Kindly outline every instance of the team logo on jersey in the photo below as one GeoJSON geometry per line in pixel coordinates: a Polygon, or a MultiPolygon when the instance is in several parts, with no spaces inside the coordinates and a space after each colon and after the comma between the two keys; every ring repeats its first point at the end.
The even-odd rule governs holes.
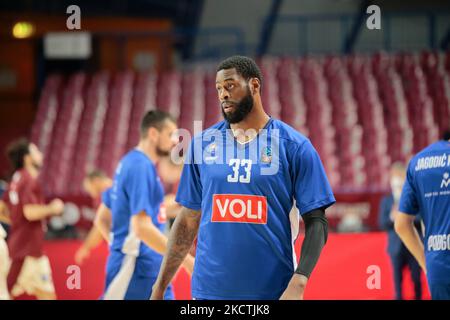
{"type": "Polygon", "coordinates": [[[444,173],[442,182],[441,183],[441,188],[448,187],[450,186],[450,175],[447,171],[446,173],[444,173]]]}
{"type": "Polygon", "coordinates": [[[271,163],[272,159],[272,151],[271,147],[265,147],[262,149],[261,156],[261,162],[264,163],[271,163]]]}
{"type": "Polygon", "coordinates": [[[158,223],[162,224],[167,222],[167,213],[166,208],[164,204],[161,204],[159,212],[157,218],[158,223]]]}
{"type": "Polygon", "coordinates": [[[265,196],[230,194],[215,194],[213,197],[213,204],[211,220],[213,222],[229,222],[240,223],[263,224],[267,224],[267,200],[265,196]]]}
{"type": "Polygon", "coordinates": [[[217,149],[217,144],[213,142],[214,143],[209,144],[205,149],[205,160],[208,161],[215,160],[217,157],[216,153],[217,149]]]}

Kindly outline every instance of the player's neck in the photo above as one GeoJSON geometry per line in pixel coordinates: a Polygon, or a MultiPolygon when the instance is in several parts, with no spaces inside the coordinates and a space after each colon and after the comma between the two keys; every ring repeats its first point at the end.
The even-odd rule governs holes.
{"type": "Polygon", "coordinates": [[[29,166],[25,166],[25,170],[29,173],[32,178],[37,178],[39,174],[39,171],[32,165],[27,165],[29,166]]]}
{"type": "Polygon", "coordinates": [[[147,142],[145,141],[141,141],[136,148],[138,150],[142,152],[155,164],[159,161],[159,157],[154,147],[149,146],[147,142]]]}

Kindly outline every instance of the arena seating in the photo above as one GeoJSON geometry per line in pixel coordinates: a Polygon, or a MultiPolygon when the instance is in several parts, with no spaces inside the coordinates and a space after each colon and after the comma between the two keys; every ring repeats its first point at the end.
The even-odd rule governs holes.
{"type": "MultiPolygon", "coordinates": [[[[410,156],[437,139],[440,132],[450,125],[450,52],[424,52],[417,54],[385,54],[291,58],[264,57],[259,61],[264,77],[262,95],[265,108],[271,116],[282,119],[310,138],[321,156],[333,188],[346,191],[374,189],[383,191],[388,185],[386,172],[393,161],[407,161],[410,156]]],[[[41,93],[38,110],[32,129],[32,138],[45,153],[46,161],[43,176],[47,183],[47,194],[77,194],[81,192],[81,181],[88,168],[101,168],[111,175],[120,157],[137,142],[139,121],[145,111],[158,107],[171,113],[178,119],[180,127],[193,131],[193,120],[202,120],[204,129],[221,119],[221,115],[214,83],[215,70],[202,67],[184,71],[173,71],[165,73],[136,73],[127,70],[113,75],[103,71],[90,75],[79,73],[66,78],[59,75],[48,76],[41,93]]]]}

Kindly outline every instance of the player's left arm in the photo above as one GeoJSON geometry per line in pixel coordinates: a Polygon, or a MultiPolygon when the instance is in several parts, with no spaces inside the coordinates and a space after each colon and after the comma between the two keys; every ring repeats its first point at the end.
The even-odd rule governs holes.
{"type": "Polygon", "coordinates": [[[414,224],[415,216],[413,215],[401,212],[398,212],[395,219],[395,230],[407,248],[415,258],[426,274],[426,269],[424,247],[423,243],[417,229],[414,224]]]}
{"type": "Polygon", "coordinates": [[[328,229],[328,223],[325,214],[325,209],[332,205],[335,201],[334,196],[319,155],[309,140],[305,140],[301,145],[297,145],[292,152],[289,160],[291,168],[291,177],[294,184],[294,196],[296,201],[296,205],[305,223],[305,238],[302,245],[301,254],[299,265],[295,271],[288,285],[280,299],[298,300],[303,298],[307,282],[320,256],[323,247],[327,241],[328,229]]]}
{"type": "Polygon", "coordinates": [[[302,245],[301,252],[300,262],[286,289],[280,299],[283,300],[293,300],[302,299],[307,282],[320,256],[322,250],[327,240],[328,232],[328,222],[325,215],[325,210],[321,208],[322,209],[316,209],[303,215],[302,217],[305,224],[305,237],[302,245]]]}

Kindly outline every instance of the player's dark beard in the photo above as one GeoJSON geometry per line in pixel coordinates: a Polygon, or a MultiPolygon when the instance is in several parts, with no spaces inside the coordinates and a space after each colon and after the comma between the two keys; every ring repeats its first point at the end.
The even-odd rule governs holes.
{"type": "Polygon", "coordinates": [[[243,98],[241,100],[236,106],[234,111],[233,112],[225,113],[222,107],[222,113],[225,120],[232,124],[241,122],[241,121],[245,119],[246,117],[251,111],[253,107],[254,103],[254,101],[249,88],[247,86],[247,95],[243,98]]]}
{"type": "Polygon", "coordinates": [[[170,155],[170,151],[166,151],[162,149],[157,146],[156,148],[156,152],[159,157],[166,157],[170,155]]]}
{"type": "Polygon", "coordinates": [[[38,171],[40,171],[42,167],[43,166],[38,163],[34,161],[32,161],[32,166],[38,171]]]}

